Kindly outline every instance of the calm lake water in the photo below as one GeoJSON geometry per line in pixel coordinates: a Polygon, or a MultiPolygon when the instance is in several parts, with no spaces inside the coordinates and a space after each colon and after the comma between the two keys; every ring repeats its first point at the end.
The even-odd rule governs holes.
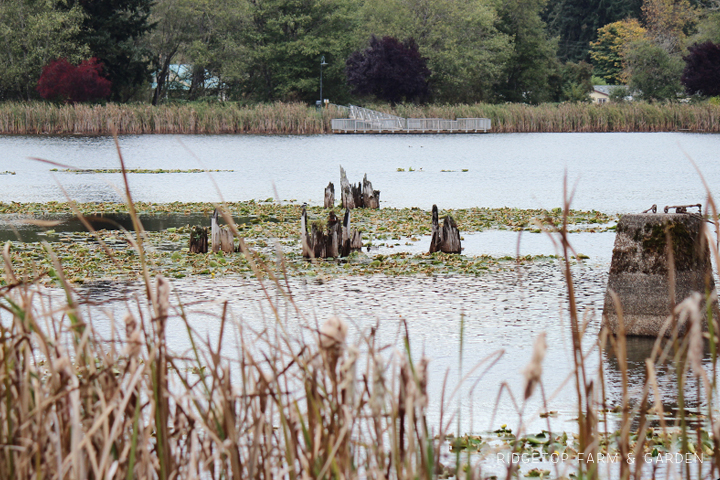
{"type": "MultiPolygon", "coordinates": [[[[134,200],[158,202],[219,200],[212,178],[227,201],[275,198],[322,204],[324,186],[331,180],[339,191],[339,164],[344,166],[352,182],[360,181],[365,173],[381,193],[381,206],[430,208],[434,202],[442,208],[485,207],[552,208],[562,205],[564,172],[577,190],[571,207],[614,213],[640,212],[653,205],[704,203],[707,196],[701,180],[688,157],[695,161],[715,195],[720,194],[720,135],[665,133],[613,133],[605,134],[545,134],[314,136],[121,136],[120,143],[128,169],[230,169],[235,171],[206,174],[131,174],[130,179],[134,200]]],[[[553,431],[574,430],[575,393],[571,383],[563,383],[571,372],[572,358],[565,278],[557,262],[545,261],[517,267],[511,261],[504,271],[473,277],[352,277],[328,279],[290,279],[295,300],[313,325],[336,313],[351,324],[351,339],[356,342],[362,332],[379,321],[382,338],[394,342],[404,319],[408,322],[415,358],[424,353],[430,357],[431,411],[439,411],[443,375],[450,369],[450,391],[458,379],[460,320],[464,318],[464,372],[495,351],[505,351],[499,362],[481,379],[479,371],[472,375],[461,394],[463,430],[480,432],[506,423],[514,428],[519,417],[507,395],[497,403],[499,387],[506,381],[518,399],[522,394],[522,369],[530,359],[534,338],[547,331],[549,345],[544,378],[550,409],[561,413],[551,420],[553,431]],[[495,424],[489,424],[496,404],[495,424]]],[[[119,168],[114,141],[107,137],[0,137],[0,171],[14,171],[16,175],[0,175],[0,202],[64,201],[61,185],[75,201],[118,201],[119,175],[52,173],[49,165],[27,159],[38,157],[84,169],[119,168]]],[[[258,329],[270,322],[269,308],[256,281],[240,278],[173,280],[174,287],[184,301],[207,302],[190,308],[198,328],[212,338],[217,332],[215,320],[222,300],[229,299],[235,319],[258,329]]],[[[573,268],[580,305],[589,318],[584,347],[590,348],[597,337],[614,233],[581,233],[570,235],[577,251],[591,258],[573,268]]],[[[81,287],[80,292],[91,300],[106,302],[102,308],[91,313],[99,329],[108,324],[108,314],[122,319],[128,297],[139,288],[112,282],[81,287]]],[[[513,256],[517,251],[518,233],[492,231],[465,236],[465,255],[513,256]]],[[[596,352],[588,358],[589,369],[605,368],[608,400],[616,405],[621,395],[619,369],[611,354],[596,352]]],[[[635,387],[644,380],[644,361],[652,343],[641,339],[630,342],[631,381],[635,387]]],[[[523,233],[519,253],[534,255],[558,253],[546,235],[523,233]]],[[[525,420],[531,432],[547,427],[547,421],[537,416],[541,405],[536,394],[525,409],[525,420]]],[[[662,401],[671,408],[675,403],[672,375],[659,371],[662,401]]],[[[428,237],[413,246],[383,247],[377,253],[427,250],[428,237]]],[[[182,351],[190,346],[180,328],[170,330],[176,350],[182,351]]],[[[300,335],[306,325],[289,315],[287,329],[300,335]]]]}
{"type": "MultiPolygon", "coordinates": [[[[322,203],[324,186],[331,180],[339,191],[339,164],[346,169],[350,182],[360,182],[365,172],[381,194],[381,206],[430,208],[434,202],[441,208],[486,207],[552,208],[562,205],[564,172],[572,185],[578,184],[572,207],[612,213],[643,211],[655,202],[659,206],[703,202],[706,197],[704,187],[686,154],[696,162],[715,194],[720,193],[720,135],[679,133],[571,133],[563,134],[409,135],[325,135],[303,136],[196,135],[190,136],[152,135],[119,137],[127,168],[159,169],[230,169],[235,171],[211,174],[226,200],[266,199],[270,197],[316,204],[322,203]]],[[[32,201],[65,200],[58,183],[77,201],[101,201],[118,200],[119,175],[50,173],[51,166],[27,159],[37,157],[85,169],[118,168],[118,155],[111,137],[74,137],[0,136],[0,171],[15,171],[16,175],[0,175],[0,201],[32,201]]],[[[207,174],[132,174],[130,180],[135,200],[158,202],[185,201],[218,201],[219,195],[207,174]]]]}

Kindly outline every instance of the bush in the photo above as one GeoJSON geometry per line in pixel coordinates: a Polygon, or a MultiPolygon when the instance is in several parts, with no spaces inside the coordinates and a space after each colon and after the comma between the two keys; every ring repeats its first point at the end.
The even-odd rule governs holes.
{"type": "Polygon", "coordinates": [[[76,66],[69,63],[67,59],[61,58],[54,61],[44,67],[38,82],[37,90],[42,97],[46,99],[72,103],[96,101],[109,97],[111,89],[111,82],[100,75],[104,66],[95,58],[85,60],[76,66]]]}

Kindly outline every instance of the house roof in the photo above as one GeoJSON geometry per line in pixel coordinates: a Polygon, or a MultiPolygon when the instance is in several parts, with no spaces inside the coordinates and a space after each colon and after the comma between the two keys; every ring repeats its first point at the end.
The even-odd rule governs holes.
{"type": "Polygon", "coordinates": [[[612,90],[616,88],[623,87],[622,85],[594,85],[593,87],[595,92],[603,94],[608,96],[611,94],[612,90]]]}

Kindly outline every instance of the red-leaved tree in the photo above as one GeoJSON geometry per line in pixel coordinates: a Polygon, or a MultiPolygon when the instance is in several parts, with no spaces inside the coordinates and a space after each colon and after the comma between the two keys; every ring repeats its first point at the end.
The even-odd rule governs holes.
{"type": "Polygon", "coordinates": [[[71,64],[64,58],[55,60],[44,67],[38,82],[37,90],[42,97],[46,99],[63,101],[71,103],[94,101],[108,97],[111,90],[111,82],[101,75],[103,66],[95,57],[83,61],[77,66],[71,64]]]}

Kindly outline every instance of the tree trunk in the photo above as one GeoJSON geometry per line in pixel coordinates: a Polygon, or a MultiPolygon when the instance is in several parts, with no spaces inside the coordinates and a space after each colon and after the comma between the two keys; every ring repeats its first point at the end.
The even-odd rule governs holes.
{"type": "Polygon", "coordinates": [[[217,208],[213,214],[211,222],[212,252],[215,253],[222,250],[225,253],[231,253],[235,252],[233,234],[227,227],[222,228],[217,224],[218,213],[217,208]]]}
{"type": "Polygon", "coordinates": [[[380,191],[376,190],[373,190],[371,182],[367,180],[367,174],[365,174],[363,179],[362,192],[363,204],[365,208],[378,209],[380,208],[380,191]]]}
{"type": "Polygon", "coordinates": [[[152,105],[155,106],[157,105],[161,98],[168,75],[169,71],[169,67],[174,56],[177,50],[177,46],[171,50],[171,51],[165,58],[162,64],[161,72],[156,76],[156,86],[155,90],[153,94],[152,105]]]}
{"type": "Polygon", "coordinates": [[[333,183],[330,181],[328,185],[325,189],[324,204],[324,208],[328,209],[332,209],[334,207],[335,197],[335,192],[333,183]]]}
{"type": "Polygon", "coordinates": [[[341,207],[348,209],[356,208],[356,206],[352,192],[352,187],[347,178],[345,170],[340,165],[341,187],[341,207]]]}
{"type": "Polygon", "coordinates": [[[192,228],[190,233],[189,248],[189,253],[208,253],[208,230],[204,227],[196,226],[192,228]]]}
{"type": "Polygon", "coordinates": [[[432,212],[432,235],[429,253],[434,253],[438,251],[446,253],[461,253],[461,245],[460,234],[455,222],[451,216],[447,215],[444,220],[442,228],[439,227],[438,209],[436,205],[433,205],[432,212]]]}

